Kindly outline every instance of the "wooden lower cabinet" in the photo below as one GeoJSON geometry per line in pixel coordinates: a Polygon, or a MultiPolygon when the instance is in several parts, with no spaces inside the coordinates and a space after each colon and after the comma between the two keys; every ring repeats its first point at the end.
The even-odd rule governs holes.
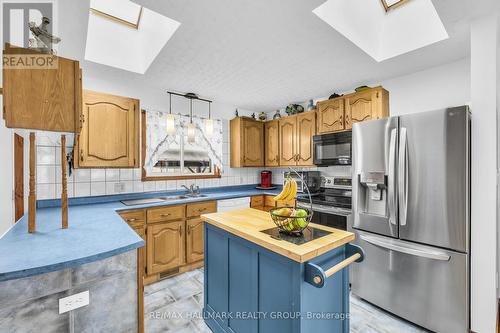
{"type": "Polygon", "coordinates": [[[272,195],[258,195],[260,196],[255,196],[251,197],[251,202],[250,207],[256,209],[267,211],[277,207],[294,207],[295,205],[295,200],[283,201],[285,200],[276,201],[274,200],[274,196],[272,195]]]}
{"type": "Polygon", "coordinates": [[[147,270],[148,274],[153,274],[169,270],[181,266],[184,262],[184,235],[185,221],[174,221],[172,222],[164,222],[148,226],[147,233],[147,270]]]}
{"type": "Polygon", "coordinates": [[[204,230],[203,232],[204,225],[204,221],[200,218],[194,218],[186,221],[187,236],[186,237],[186,263],[192,263],[203,259],[204,255],[204,230]]]}
{"type": "Polygon", "coordinates": [[[138,265],[143,276],[144,284],[149,284],[168,277],[195,269],[203,266],[204,252],[203,221],[199,215],[216,212],[217,208],[216,200],[182,205],[160,207],[148,209],[121,211],[120,215],[138,235],[144,239],[146,246],[140,249],[138,254],[141,259],[138,265]]]}

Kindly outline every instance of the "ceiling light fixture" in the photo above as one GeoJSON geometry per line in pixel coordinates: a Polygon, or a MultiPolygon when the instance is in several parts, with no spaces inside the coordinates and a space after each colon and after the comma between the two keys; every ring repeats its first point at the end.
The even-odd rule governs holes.
{"type": "Polygon", "coordinates": [[[170,103],[169,110],[169,114],[167,114],[166,128],[167,132],[168,135],[172,135],[175,134],[176,130],[175,129],[175,121],[174,116],[172,113],[172,95],[169,91],[169,105],[170,103]]]}
{"type": "Polygon", "coordinates": [[[194,143],[195,141],[195,126],[193,123],[192,106],[193,100],[194,99],[190,98],[190,122],[188,125],[187,136],[189,144],[190,143],[194,143]]]}
{"type": "Polygon", "coordinates": [[[209,102],[209,108],[208,119],[205,120],[205,129],[207,138],[209,138],[209,139],[213,137],[214,127],[214,123],[212,118],[211,120],[211,102],[209,102]]]}
{"type": "Polygon", "coordinates": [[[386,12],[387,12],[400,6],[407,2],[409,0],[380,0],[386,12]]]}

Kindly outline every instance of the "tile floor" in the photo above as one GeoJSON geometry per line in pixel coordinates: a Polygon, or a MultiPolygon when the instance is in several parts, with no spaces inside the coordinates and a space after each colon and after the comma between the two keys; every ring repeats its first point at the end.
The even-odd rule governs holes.
{"type": "MultiPolygon", "coordinates": [[[[210,333],[211,331],[205,324],[201,316],[203,304],[203,267],[145,287],[145,333],[155,333],[159,332],[178,333],[210,333]]],[[[420,328],[412,325],[354,296],[351,296],[351,314],[350,329],[351,333],[421,333],[428,332],[420,328]]]]}

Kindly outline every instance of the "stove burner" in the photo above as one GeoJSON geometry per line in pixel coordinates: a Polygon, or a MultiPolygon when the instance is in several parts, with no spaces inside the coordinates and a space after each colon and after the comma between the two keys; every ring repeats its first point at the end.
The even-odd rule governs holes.
{"type": "Polygon", "coordinates": [[[298,245],[304,244],[311,241],[322,237],[332,233],[332,232],[319,229],[311,227],[307,227],[307,228],[303,230],[302,235],[291,235],[280,232],[276,226],[275,228],[268,229],[260,231],[267,234],[271,236],[272,238],[285,241],[298,245]]]}

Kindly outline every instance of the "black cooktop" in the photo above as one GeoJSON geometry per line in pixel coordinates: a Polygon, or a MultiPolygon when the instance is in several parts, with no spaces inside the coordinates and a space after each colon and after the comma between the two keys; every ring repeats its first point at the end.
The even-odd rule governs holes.
{"type": "Polygon", "coordinates": [[[273,228],[261,231],[262,232],[270,235],[272,238],[285,241],[298,245],[304,244],[308,242],[322,237],[332,233],[332,232],[319,229],[311,227],[308,227],[302,231],[302,235],[291,235],[284,233],[280,232],[278,227],[273,228]]]}

